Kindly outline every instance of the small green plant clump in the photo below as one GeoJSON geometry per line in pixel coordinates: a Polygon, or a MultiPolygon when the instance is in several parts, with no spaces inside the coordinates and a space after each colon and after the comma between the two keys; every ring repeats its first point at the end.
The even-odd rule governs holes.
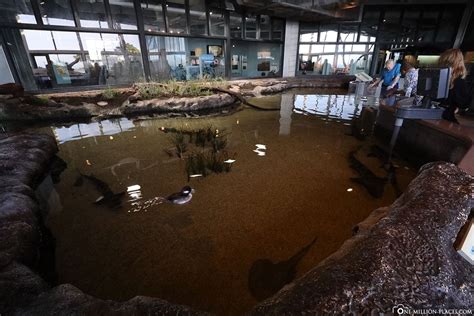
{"type": "Polygon", "coordinates": [[[30,102],[32,105],[45,106],[48,104],[49,98],[46,96],[41,95],[39,96],[34,96],[32,97],[30,102]]]}
{"type": "Polygon", "coordinates": [[[118,96],[120,93],[120,92],[116,90],[109,87],[105,88],[107,89],[104,89],[101,95],[102,99],[105,100],[111,100],[118,96]]]}
{"type": "Polygon", "coordinates": [[[172,80],[164,82],[135,83],[135,87],[138,91],[140,96],[144,99],[148,99],[164,97],[171,97],[175,96],[182,97],[191,97],[204,96],[212,94],[212,88],[223,88],[228,86],[227,82],[223,80],[213,79],[206,79],[202,79],[187,81],[180,81],[172,80]]]}

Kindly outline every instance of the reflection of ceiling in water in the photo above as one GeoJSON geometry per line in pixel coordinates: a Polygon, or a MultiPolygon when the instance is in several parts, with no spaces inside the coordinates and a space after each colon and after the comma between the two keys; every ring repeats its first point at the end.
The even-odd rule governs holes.
{"type": "Polygon", "coordinates": [[[135,128],[133,122],[124,118],[120,118],[122,119],[99,121],[101,122],[93,122],[85,124],[77,124],[69,126],[61,127],[53,127],[53,132],[59,144],[76,139],[81,139],[98,136],[111,135],[117,134],[122,132],[131,130],[135,128]]]}
{"type": "Polygon", "coordinates": [[[306,94],[302,95],[295,95],[294,108],[295,113],[308,115],[309,114],[322,116],[335,119],[350,120],[359,115],[361,109],[355,101],[354,95],[317,95],[306,94]]]}

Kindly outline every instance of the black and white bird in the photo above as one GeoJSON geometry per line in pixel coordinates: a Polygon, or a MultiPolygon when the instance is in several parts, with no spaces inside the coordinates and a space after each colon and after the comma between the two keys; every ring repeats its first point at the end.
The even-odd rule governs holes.
{"type": "Polygon", "coordinates": [[[180,192],[174,193],[167,197],[168,201],[174,204],[185,204],[189,202],[192,198],[194,191],[190,186],[184,186],[180,192]]]}

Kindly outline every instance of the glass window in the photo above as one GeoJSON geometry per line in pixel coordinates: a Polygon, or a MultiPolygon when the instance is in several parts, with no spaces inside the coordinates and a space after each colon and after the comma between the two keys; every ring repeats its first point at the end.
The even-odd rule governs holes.
{"type": "Polygon", "coordinates": [[[256,16],[255,16],[250,15],[245,18],[245,23],[246,27],[245,32],[245,37],[248,38],[252,39],[256,39],[256,16]]]}
{"type": "Polygon", "coordinates": [[[265,15],[261,15],[263,16],[260,16],[260,38],[265,40],[270,39],[271,34],[270,33],[271,20],[269,16],[265,15]]]}
{"type": "Polygon", "coordinates": [[[40,11],[44,25],[49,25],[76,26],[73,18],[71,6],[69,1],[57,0],[42,0],[40,3],[40,11]]]}
{"type": "Polygon", "coordinates": [[[141,6],[143,17],[144,23],[144,27],[146,31],[156,31],[161,32],[159,31],[165,32],[165,27],[164,18],[162,5],[163,1],[161,0],[141,0],[141,6]]]}
{"type": "Polygon", "coordinates": [[[15,23],[36,24],[35,17],[29,0],[2,0],[0,3],[0,17],[4,22],[15,23]]]}
{"type": "Polygon", "coordinates": [[[311,45],[311,53],[323,53],[324,51],[324,45],[311,45]]]}
{"type": "Polygon", "coordinates": [[[283,38],[285,21],[281,19],[272,19],[272,39],[277,40],[282,40],[283,38]]]}
{"type": "Polygon", "coordinates": [[[99,84],[124,84],[137,81],[143,79],[143,69],[140,50],[138,35],[125,34],[95,33],[80,33],[80,37],[86,52],[86,56],[88,67],[94,71],[106,75],[100,77],[94,76],[94,80],[98,80],[99,84]]]}
{"type": "Polygon", "coordinates": [[[35,30],[22,30],[21,32],[23,36],[26,43],[27,47],[30,51],[33,50],[56,50],[53,39],[51,31],[35,30]]]}
{"type": "Polygon", "coordinates": [[[137,24],[135,10],[133,0],[109,0],[114,28],[118,29],[122,29],[137,30],[137,24]]]}
{"type": "Polygon", "coordinates": [[[316,32],[312,33],[308,33],[302,34],[300,36],[300,42],[318,42],[318,33],[316,32]]]}
{"type": "Polygon", "coordinates": [[[300,42],[318,42],[318,36],[319,26],[314,24],[315,23],[300,23],[300,39],[299,37],[300,42]]]}
{"type": "Polygon", "coordinates": [[[225,34],[225,20],[224,13],[222,12],[216,11],[214,10],[210,12],[211,32],[210,31],[211,35],[218,36],[224,36],[225,34]]]}
{"type": "Polygon", "coordinates": [[[166,7],[168,26],[168,31],[171,33],[181,34],[186,33],[186,23],[185,0],[168,0],[166,7]]]}
{"type": "Polygon", "coordinates": [[[76,2],[76,6],[78,15],[80,19],[80,23],[82,27],[103,28],[109,28],[106,17],[104,4],[103,0],[80,0],[76,2]]]}
{"type": "Polygon", "coordinates": [[[52,31],[52,33],[55,44],[57,50],[80,50],[80,48],[78,38],[76,33],[74,32],[52,31]]]}
{"type": "Polygon", "coordinates": [[[23,30],[22,33],[25,39],[25,41],[29,50],[75,50],[79,51],[80,49],[77,33],[73,32],[55,31],[31,30],[23,30]]]}
{"type": "Polygon", "coordinates": [[[357,62],[359,58],[361,58],[362,54],[345,53],[343,54],[338,54],[336,68],[338,68],[340,73],[341,72],[347,73],[349,70],[350,65],[357,62]]]}
{"type": "Polygon", "coordinates": [[[310,45],[300,45],[299,48],[299,53],[302,54],[308,54],[310,51],[310,45]]]}
{"type": "Polygon", "coordinates": [[[234,38],[242,38],[242,17],[240,14],[232,12],[230,12],[230,29],[231,37],[234,38]]]}
{"type": "Polygon", "coordinates": [[[219,77],[223,77],[225,72],[225,61],[223,53],[223,40],[175,37],[147,36],[146,38],[152,79],[158,81],[163,81],[171,79],[182,80],[189,80],[201,78],[202,76],[219,77]]]}
{"type": "Polygon", "coordinates": [[[339,41],[342,42],[355,42],[357,41],[358,33],[358,25],[349,25],[341,24],[340,26],[339,41]]]}
{"type": "Polygon", "coordinates": [[[338,25],[334,24],[335,25],[321,25],[320,28],[320,42],[336,42],[338,37],[338,25]]]}
{"type": "Polygon", "coordinates": [[[328,44],[324,45],[324,52],[326,53],[331,52],[335,52],[336,50],[336,45],[326,45],[328,44]]]}
{"type": "Polygon", "coordinates": [[[190,31],[192,35],[207,35],[206,27],[207,23],[206,13],[205,0],[189,0],[190,20],[190,31]]]}
{"type": "Polygon", "coordinates": [[[48,54],[32,55],[34,62],[32,66],[33,75],[39,89],[43,89],[56,88],[64,86],[71,86],[90,85],[90,78],[88,70],[85,66],[84,60],[80,54],[64,54],[46,53],[48,54]]]}

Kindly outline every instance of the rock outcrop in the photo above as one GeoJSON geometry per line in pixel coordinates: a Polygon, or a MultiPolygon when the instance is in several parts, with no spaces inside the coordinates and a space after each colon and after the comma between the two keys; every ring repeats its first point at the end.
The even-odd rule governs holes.
{"type": "Polygon", "coordinates": [[[338,251],[299,279],[288,285],[273,297],[257,305],[252,311],[253,315],[325,314],[344,313],[364,314],[392,312],[392,308],[398,304],[403,304],[412,308],[430,308],[435,309],[470,308],[474,307],[474,268],[456,252],[453,245],[459,231],[466,221],[471,210],[474,206],[474,178],[463,172],[453,164],[443,163],[430,163],[421,168],[418,176],[413,180],[404,194],[386,210],[377,210],[366,222],[361,224],[355,236],[344,243],[338,251]],[[378,217],[384,217],[371,227],[378,217]]]}
{"type": "Polygon", "coordinates": [[[228,94],[219,93],[214,95],[206,96],[183,98],[154,99],[146,100],[139,100],[125,103],[119,111],[125,115],[130,115],[152,113],[181,112],[187,112],[204,110],[215,109],[229,106],[236,102],[236,98],[228,94]]]}

